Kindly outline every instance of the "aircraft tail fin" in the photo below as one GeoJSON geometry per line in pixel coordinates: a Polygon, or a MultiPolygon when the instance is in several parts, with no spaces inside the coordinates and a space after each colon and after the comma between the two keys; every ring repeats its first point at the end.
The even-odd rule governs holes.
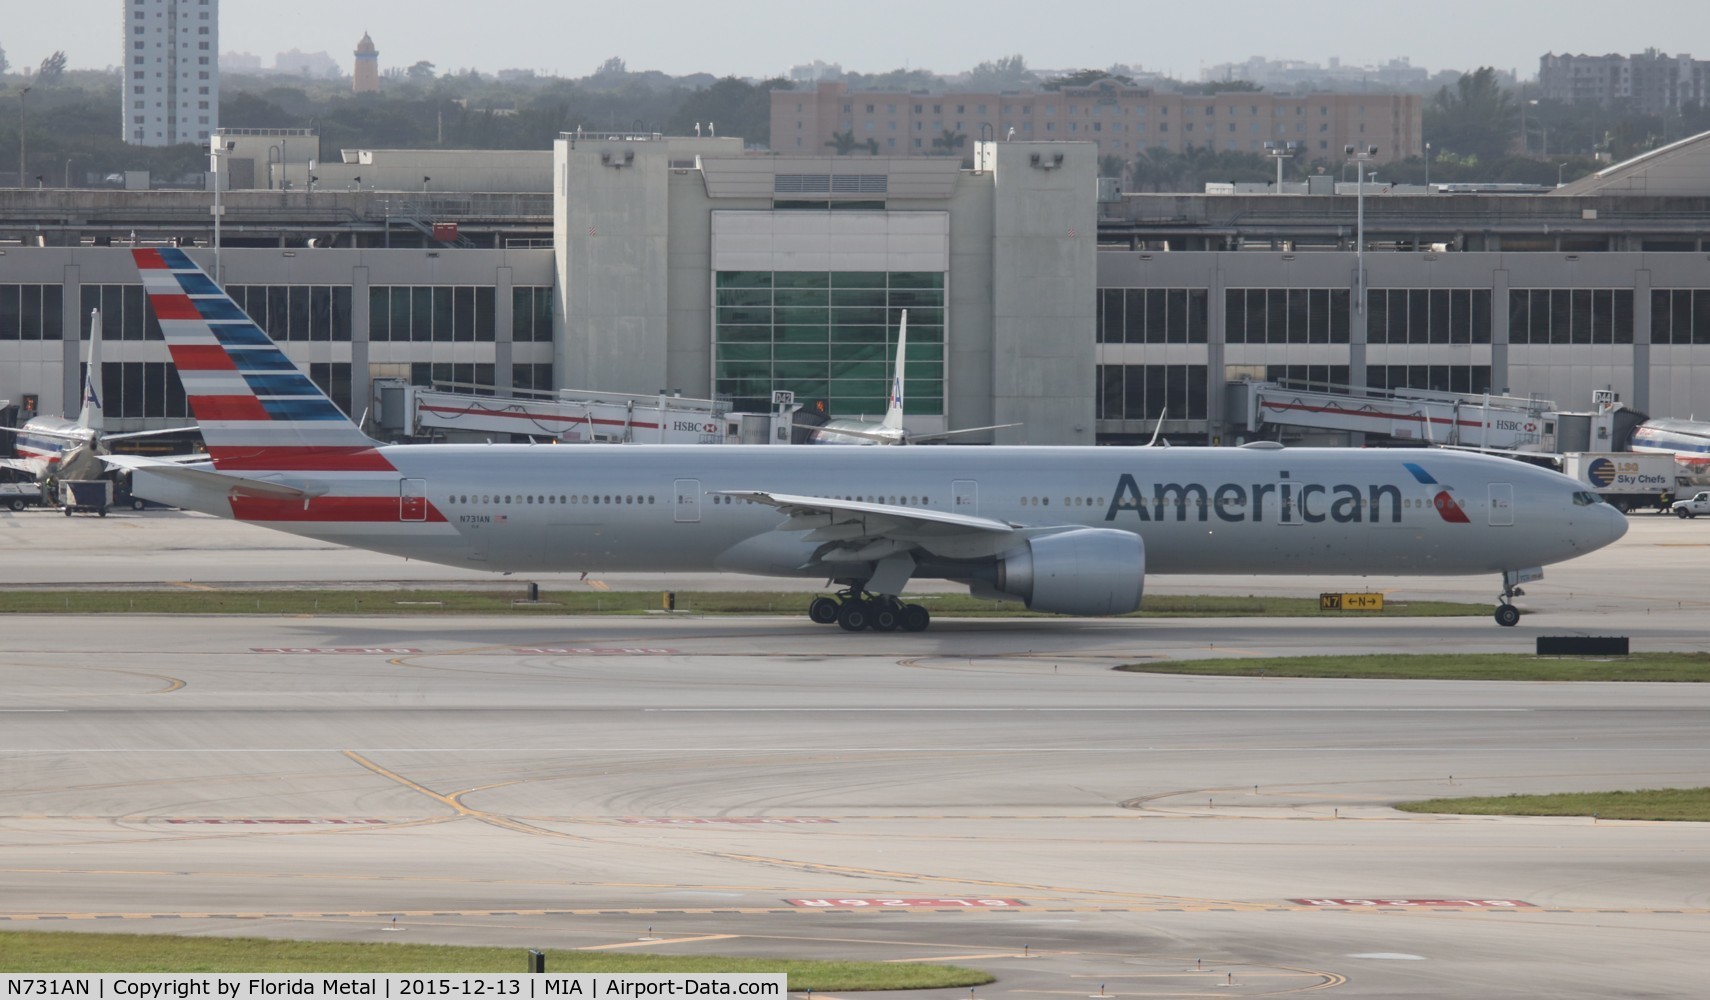
{"type": "Polygon", "coordinates": [[[904,381],[906,354],[907,309],[901,312],[893,382],[886,412],[881,424],[883,428],[900,432],[903,428],[904,408],[904,381]]]}
{"type": "Polygon", "coordinates": [[[148,248],[131,251],[215,468],[224,471],[267,470],[290,471],[388,471],[394,467],[368,438],[181,249],[148,248]]]}
{"type": "Polygon", "coordinates": [[[100,431],[103,427],[103,409],[101,399],[103,370],[101,356],[102,330],[100,310],[91,310],[91,324],[89,354],[83,382],[81,407],[77,421],[79,427],[100,431]]]}

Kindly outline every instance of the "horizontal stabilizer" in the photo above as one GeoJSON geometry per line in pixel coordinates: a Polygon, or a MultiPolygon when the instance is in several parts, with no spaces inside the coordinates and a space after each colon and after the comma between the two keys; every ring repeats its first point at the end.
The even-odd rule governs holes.
{"type": "Polygon", "coordinates": [[[251,478],[220,472],[207,468],[194,468],[168,461],[137,456],[109,456],[101,456],[103,461],[110,466],[131,471],[144,471],[171,480],[175,480],[199,489],[275,499],[311,499],[327,492],[325,485],[314,483],[294,485],[279,481],[251,478]]]}

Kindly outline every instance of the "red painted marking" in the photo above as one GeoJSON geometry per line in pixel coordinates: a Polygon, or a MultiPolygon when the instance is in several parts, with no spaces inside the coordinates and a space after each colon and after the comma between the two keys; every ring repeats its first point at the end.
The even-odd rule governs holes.
{"type": "Polygon", "coordinates": [[[269,422],[271,418],[258,398],[252,395],[196,395],[188,398],[195,417],[201,421],[248,421],[269,422]]]}
{"type": "Polygon", "coordinates": [[[444,416],[472,416],[509,418],[549,424],[557,423],[575,426],[584,426],[590,423],[597,426],[628,426],[640,429],[658,429],[659,424],[639,420],[633,421],[599,418],[590,419],[582,415],[569,416],[537,413],[518,410],[503,410],[479,407],[421,406],[422,411],[444,416]]]}
{"type": "Polygon", "coordinates": [[[140,269],[168,269],[166,264],[156,249],[149,249],[133,249],[133,258],[136,266],[140,269]]]}
{"type": "Polygon", "coordinates": [[[163,321],[172,320],[194,320],[202,318],[194,303],[186,294],[162,293],[150,294],[149,299],[158,319],[163,321]]]}
{"type": "Polygon", "coordinates": [[[802,817],[715,817],[711,818],[691,817],[625,817],[618,820],[622,823],[640,825],[700,825],[723,824],[766,825],[799,825],[832,824],[838,822],[828,818],[802,817]]]}
{"type": "Polygon", "coordinates": [[[796,899],[784,899],[786,903],[793,906],[819,908],[855,908],[942,907],[991,908],[1021,907],[1028,905],[1020,900],[999,898],[989,899],[948,897],[950,898],[866,898],[844,899],[840,898],[796,899]]]}
{"type": "MultiPolygon", "coordinates": [[[[209,453],[216,467],[230,471],[395,471],[395,467],[372,446],[279,446],[210,444],[209,453]]],[[[198,419],[204,419],[198,410],[198,419]]]]}
{"type": "Polygon", "coordinates": [[[1406,421],[1466,427],[1483,427],[1479,421],[1433,417],[1412,413],[1387,414],[1332,405],[1316,406],[1298,403],[1283,403],[1262,399],[1261,406],[1266,409],[1277,411],[1292,410],[1387,421],[1406,421]]]}
{"type": "Polygon", "coordinates": [[[169,345],[169,350],[175,366],[181,371],[205,371],[236,370],[235,365],[230,356],[223,347],[216,345],[169,345]]]}
{"type": "Polygon", "coordinates": [[[409,522],[402,522],[399,497],[393,496],[367,497],[333,496],[316,497],[305,502],[300,499],[281,499],[235,494],[230,499],[233,514],[240,520],[282,522],[445,523],[447,518],[433,506],[428,504],[425,518],[417,518],[409,522]]]}
{"type": "Polygon", "coordinates": [[[255,653],[326,655],[338,654],[343,655],[392,655],[421,653],[422,649],[407,647],[253,647],[249,650],[255,653]]]}
{"type": "Polygon", "coordinates": [[[1348,907],[1448,907],[1494,909],[1533,907],[1531,903],[1510,899],[1380,899],[1336,898],[1303,898],[1289,900],[1295,904],[1311,906],[1348,907]]]}
{"type": "Polygon", "coordinates": [[[679,650],[668,648],[641,648],[637,647],[621,648],[577,647],[512,647],[509,652],[525,655],[584,655],[607,656],[634,655],[675,655],[679,650]]]}
{"type": "Polygon", "coordinates": [[[1434,505],[1442,518],[1447,522],[1465,524],[1470,523],[1468,517],[1455,501],[1452,495],[1447,491],[1440,491],[1434,499],[1434,505]]]}
{"type": "Polygon", "coordinates": [[[165,818],[166,823],[178,825],[192,824],[197,825],[384,825],[388,820],[371,818],[367,819],[311,818],[257,818],[253,819],[209,818],[165,818]]]}

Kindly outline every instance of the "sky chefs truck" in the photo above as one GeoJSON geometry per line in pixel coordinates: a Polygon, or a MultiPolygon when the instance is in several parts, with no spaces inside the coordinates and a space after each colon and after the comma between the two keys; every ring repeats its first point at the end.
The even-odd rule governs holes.
{"type": "Polygon", "coordinates": [[[1570,452],[1563,456],[1562,471],[1585,484],[1623,512],[1645,507],[1667,512],[1677,490],[1675,458],[1671,455],[1624,452],[1570,452]]]}

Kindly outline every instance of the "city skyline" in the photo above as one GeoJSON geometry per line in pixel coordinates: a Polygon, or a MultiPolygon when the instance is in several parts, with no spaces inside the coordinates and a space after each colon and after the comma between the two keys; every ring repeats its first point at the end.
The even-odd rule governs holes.
{"type": "MultiPolygon", "coordinates": [[[[821,60],[853,72],[879,73],[907,66],[947,76],[1019,51],[1032,67],[1056,69],[1126,64],[1189,81],[1207,67],[1259,57],[1365,65],[1404,57],[1433,72],[1489,66],[1532,78],[1544,53],[1636,53],[1710,35],[1710,6],[1691,0],[1634,0],[1617,20],[1594,0],[1558,0],[1542,18],[1529,7],[1456,0],[1409,8],[1360,8],[1363,17],[1292,16],[1273,2],[1227,0],[1210,22],[1199,8],[1136,7],[1130,33],[1080,17],[1042,18],[1035,6],[1000,3],[984,6],[976,19],[954,9],[888,0],[871,0],[860,19],[769,0],[720,7],[658,0],[647,21],[673,25],[670,32],[637,33],[631,9],[568,9],[548,0],[496,0],[477,8],[490,16],[485,30],[470,30],[467,0],[299,0],[291,5],[227,4],[221,13],[221,48],[260,56],[265,66],[280,51],[328,52],[350,73],[351,52],[364,30],[374,35],[385,69],[431,61],[438,71],[524,69],[565,77],[587,76],[609,57],[622,58],[631,70],[760,78],[785,75],[792,65],[821,60]]],[[[6,26],[0,40],[15,72],[63,49],[73,70],[118,66],[122,54],[117,38],[87,26],[110,22],[117,0],[63,0],[6,26]]]]}

